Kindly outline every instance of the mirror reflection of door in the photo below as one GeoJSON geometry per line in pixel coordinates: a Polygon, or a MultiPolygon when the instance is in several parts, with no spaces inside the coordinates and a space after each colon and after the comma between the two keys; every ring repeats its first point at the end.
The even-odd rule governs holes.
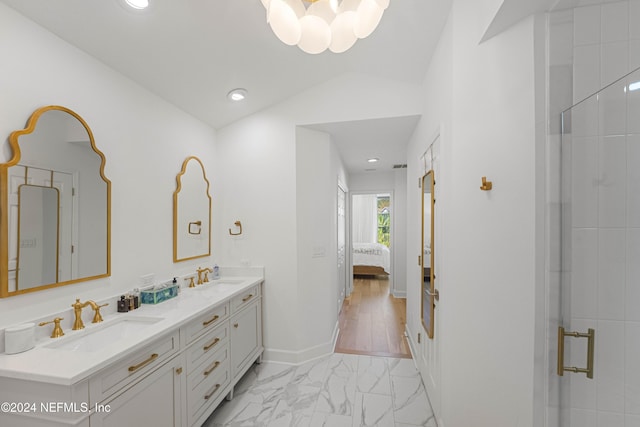
{"type": "Polygon", "coordinates": [[[10,184],[9,205],[9,249],[10,289],[22,290],[40,286],[44,283],[56,283],[77,278],[77,270],[73,248],[74,223],[73,206],[73,174],[22,166],[16,166],[11,169],[9,179],[10,184]]]}
{"type": "Polygon", "coordinates": [[[422,275],[421,298],[421,310],[422,324],[429,338],[433,338],[434,332],[434,324],[435,292],[434,257],[434,199],[433,195],[434,189],[434,184],[433,171],[429,171],[422,179],[422,243],[421,264],[422,275]]]}
{"type": "Polygon", "coordinates": [[[25,184],[19,187],[18,195],[19,203],[19,238],[17,271],[18,289],[26,289],[46,283],[56,283],[58,279],[58,192],[56,188],[37,186],[25,184]]]}

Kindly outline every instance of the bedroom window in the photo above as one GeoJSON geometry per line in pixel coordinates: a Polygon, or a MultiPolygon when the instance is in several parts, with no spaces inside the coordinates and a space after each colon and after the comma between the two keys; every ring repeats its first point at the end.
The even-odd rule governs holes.
{"type": "Polygon", "coordinates": [[[377,196],[377,242],[384,245],[388,247],[390,246],[390,196],[377,196]]]}

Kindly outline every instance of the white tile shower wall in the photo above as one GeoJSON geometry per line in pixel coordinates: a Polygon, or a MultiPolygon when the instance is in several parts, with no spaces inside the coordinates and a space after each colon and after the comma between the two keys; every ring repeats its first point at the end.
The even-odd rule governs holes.
{"type": "MultiPolygon", "coordinates": [[[[595,379],[591,380],[575,375],[570,378],[571,426],[611,427],[633,425],[635,412],[640,405],[640,395],[637,391],[637,373],[628,358],[638,358],[637,309],[629,302],[640,293],[635,265],[637,258],[637,229],[632,228],[640,197],[637,184],[638,135],[629,133],[635,132],[639,115],[630,113],[637,101],[634,91],[630,91],[629,84],[640,77],[632,75],[620,82],[613,82],[628,73],[628,40],[622,40],[629,36],[628,13],[631,7],[630,1],[601,5],[601,76],[600,87],[605,87],[597,97],[592,97],[574,109],[572,125],[572,195],[571,200],[573,244],[571,250],[571,329],[596,328],[595,379]],[[620,24],[622,28],[615,28],[614,21],[620,24]]],[[[570,361],[578,366],[585,364],[584,345],[571,343],[570,361]]],[[[590,6],[589,11],[576,12],[573,18],[594,20],[595,8],[590,6]]],[[[574,86],[574,95],[589,92],[591,88],[574,86]]],[[[573,64],[577,75],[582,63],[587,63],[584,58],[578,58],[581,62],[573,64]]],[[[584,52],[586,46],[575,46],[580,51],[584,52]]],[[[582,35],[583,40],[591,40],[588,36],[582,35]]]]}
{"type": "Polygon", "coordinates": [[[592,1],[579,3],[588,5],[575,8],[573,15],[574,27],[573,36],[574,77],[573,84],[573,98],[574,104],[594,93],[600,89],[640,66],[640,7],[640,0],[631,0],[627,1],[610,2],[592,1]]]}
{"type": "MultiPolygon", "coordinates": [[[[548,425],[555,427],[640,427],[640,369],[636,366],[640,357],[640,311],[636,308],[640,297],[640,136],[640,90],[632,90],[629,85],[640,80],[640,73],[630,74],[626,80],[613,84],[617,80],[640,67],[640,1],[565,0],[562,5],[576,8],[552,13],[550,19],[549,142],[554,143],[556,113],[571,106],[562,100],[572,99],[574,105],[567,128],[570,133],[563,138],[563,150],[570,145],[568,161],[562,165],[571,169],[568,188],[571,195],[564,207],[571,221],[570,228],[562,232],[569,238],[563,250],[567,272],[562,274],[563,312],[571,314],[564,324],[574,330],[596,329],[595,379],[590,381],[583,375],[564,375],[559,395],[566,407],[559,410],[553,407],[558,385],[552,372],[549,386],[551,392],[548,425]],[[568,64],[573,70],[570,78],[559,78],[558,70],[568,64]],[[587,97],[601,90],[597,97],[587,97]]],[[[568,346],[567,362],[574,366],[586,364],[586,342],[572,340],[568,346]]],[[[554,270],[549,268],[549,299],[553,298],[560,286],[553,284],[554,270]]],[[[552,348],[553,323],[550,319],[549,342],[552,348]]],[[[553,181],[558,173],[553,170],[547,174],[553,181]]],[[[553,203],[556,199],[551,192],[548,202],[553,203]]],[[[550,360],[556,355],[549,349],[550,360]]]]}

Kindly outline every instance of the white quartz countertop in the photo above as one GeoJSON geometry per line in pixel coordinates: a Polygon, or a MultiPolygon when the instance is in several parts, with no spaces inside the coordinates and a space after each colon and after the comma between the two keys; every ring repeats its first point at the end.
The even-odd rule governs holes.
{"type": "Polygon", "coordinates": [[[234,276],[228,278],[224,277],[193,288],[183,288],[177,297],[154,305],[143,304],[140,308],[126,313],[114,313],[103,316],[104,322],[95,324],[85,321],[85,329],[76,331],[69,329],[64,331],[65,335],[60,338],[48,338],[37,340],[35,348],[19,354],[0,354],[0,377],[46,382],[63,385],[72,385],[85,379],[116,361],[138,350],[143,346],[163,336],[174,332],[183,325],[212,308],[228,301],[235,296],[264,280],[262,276],[248,276],[242,277],[234,276]],[[79,335],[88,335],[93,330],[107,326],[113,322],[117,322],[128,316],[134,318],[160,318],[160,320],[134,332],[125,338],[116,339],[95,351],[76,351],[60,348],[51,348],[64,340],[77,339],[79,335]],[[224,285],[225,280],[232,281],[233,285],[224,285]]]}

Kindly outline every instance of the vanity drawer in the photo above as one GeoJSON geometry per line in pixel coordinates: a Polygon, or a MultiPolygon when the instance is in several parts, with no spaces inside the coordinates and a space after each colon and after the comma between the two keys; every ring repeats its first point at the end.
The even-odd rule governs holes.
{"type": "Polygon", "coordinates": [[[233,314],[237,312],[252,302],[256,299],[260,297],[260,285],[258,284],[248,289],[239,295],[235,297],[231,300],[231,310],[233,314]]]}
{"type": "Polygon", "coordinates": [[[229,346],[227,345],[220,348],[204,360],[202,360],[200,365],[194,367],[188,371],[187,382],[189,390],[193,390],[203,381],[215,375],[226,366],[229,366],[229,346]]]}
{"type": "Polygon", "coordinates": [[[229,315],[229,304],[225,303],[210,310],[207,313],[200,316],[188,324],[184,329],[185,330],[186,344],[189,344],[196,339],[206,331],[211,330],[222,323],[229,315]]]}
{"type": "Polygon", "coordinates": [[[191,372],[191,370],[202,363],[220,349],[228,346],[229,328],[229,324],[225,321],[225,322],[212,331],[206,334],[199,339],[190,347],[186,350],[187,360],[187,372],[191,372]]]}
{"type": "Polygon", "coordinates": [[[189,389],[187,394],[188,416],[188,425],[191,426],[202,417],[205,412],[211,408],[216,406],[224,397],[228,391],[227,387],[230,382],[230,374],[228,362],[224,362],[216,371],[216,372],[196,386],[194,389],[189,389]]]}
{"type": "Polygon", "coordinates": [[[93,404],[101,401],[123,388],[129,384],[155,369],[179,351],[179,334],[177,330],[174,333],[158,340],[141,350],[129,356],[124,358],[113,365],[104,369],[90,379],[89,383],[90,399],[93,404]]]}

